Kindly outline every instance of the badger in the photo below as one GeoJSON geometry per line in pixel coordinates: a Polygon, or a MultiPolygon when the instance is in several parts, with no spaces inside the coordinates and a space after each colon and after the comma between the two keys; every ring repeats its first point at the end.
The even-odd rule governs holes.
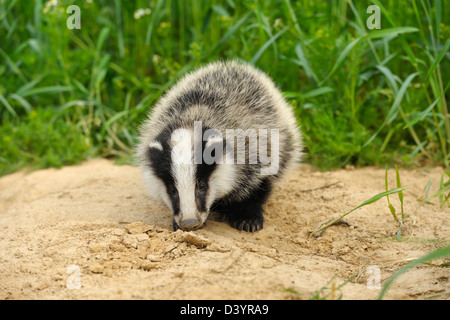
{"type": "Polygon", "coordinates": [[[302,136],[293,111],[271,79],[263,72],[247,63],[232,60],[211,63],[185,75],[166,93],[159,99],[139,128],[139,141],[136,148],[136,155],[147,191],[152,198],[163,201],[173,214],[173,230],[191,231],[203,227],[210,212],[218,213],[233,227],[241,231],[255,232],[263,228],[263,207],[276,182],[300,162],[302,154],[302,136]]]}

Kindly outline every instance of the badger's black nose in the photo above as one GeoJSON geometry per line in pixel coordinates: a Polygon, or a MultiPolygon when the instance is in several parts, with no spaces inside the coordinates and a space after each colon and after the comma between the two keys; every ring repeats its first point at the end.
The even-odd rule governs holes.
{"type": "Polygon", "coordinates": [[[200,219],[187,219],[180,221],[179,226],[184,230],[194,230],[200,227],[202,223],[200,219]]]}

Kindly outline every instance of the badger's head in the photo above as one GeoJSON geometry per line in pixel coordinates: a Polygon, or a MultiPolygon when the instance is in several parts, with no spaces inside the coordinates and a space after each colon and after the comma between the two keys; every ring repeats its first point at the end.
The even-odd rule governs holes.
{"type": "Polygon", "coordinates": [[[198,229],[203,225],[209,214],[211,208],[215,201],[225,196],[232,190],[235,177],[233,165],[229,164],[224,164],[223,157],[224,143],[221,136],[210,134],[204,141],[202,133],[196,136],[193,129],[179,128],[175,130],[167,130],[163,132],[154,140],[147,144],[146,159],[142,167],[145,182],[149,193],[153,198],[162,199],[168,208],[173,212],[174,230],[180,228],[186,231],[198,229]],[[203,155],[209,155],[206,159],[203,155]]]}

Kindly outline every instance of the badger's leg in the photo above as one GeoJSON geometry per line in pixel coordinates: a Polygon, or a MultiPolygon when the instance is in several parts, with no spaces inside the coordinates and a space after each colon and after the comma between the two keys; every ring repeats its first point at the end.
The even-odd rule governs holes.
{"type": "Polygon", "coordinates": [[[244,200],[233,202],[232,203],[220,206],[219,212],[222,211],[231,226],[239,230],[244,230],[248,232],[253,232],[261,230],[263,227],[263,211],[262,206],[266,201],[271,190],[271,185],[268,179],[265,179],[261,184],[249,197],[244,200]]]}

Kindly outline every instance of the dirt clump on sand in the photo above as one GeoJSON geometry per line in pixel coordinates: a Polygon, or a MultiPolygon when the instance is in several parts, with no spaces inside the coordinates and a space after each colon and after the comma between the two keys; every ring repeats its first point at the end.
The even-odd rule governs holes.
{"type": "MultiPolygon", "coordinates": [[[[375,299],[378,295],[376,276],[382,283],[403,265],[436,249],[450,244],[450,208],[440,208],[438,203],[420,205],[417,199],[430,179],[433,183],[429,194],[438,188],[442,168],[399,170],[403,186],[408,188],[404,194],[404,210],[409,216],[405,223],[401,242],[396,241],[397,224],[389,211],[385,198],[357,210],[346,217],[348,223],[330,227],[318,238],[308,239],[308,233],[319,223],[343,214],[374,195],[384,191],[384,169],[370,168],[318,172],[304,164],[276,188],[265,206],[265,221],[263,230],[254,233],[240,232],[225,223],[209,219],[205,228],[192,232],[172,231],[172,220],[168,209],[146,196],[138,167],[118,166],[107,160],[91,160],[78,166],[42,170],[29,173],[19,172],[0,178],[0,299],[309,299],[316,296],[332,299],[375,299]]],[[[387,292],[386,299],[421,299],[435,296],[439,299],[450,299],[449,295],[439,295],[450,291],[449,269],[423,264],[400,276],[387,292]]],[[[389,170],[390,187],[395,187],[395,171],[389,170]]],[[[395,194],[389,199],[399,212],[400,205],[395,194]]],[[[442,259],[433,264],[449,261],[442,259]]]]}

